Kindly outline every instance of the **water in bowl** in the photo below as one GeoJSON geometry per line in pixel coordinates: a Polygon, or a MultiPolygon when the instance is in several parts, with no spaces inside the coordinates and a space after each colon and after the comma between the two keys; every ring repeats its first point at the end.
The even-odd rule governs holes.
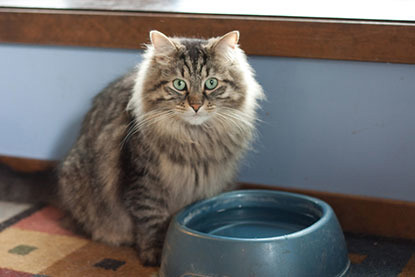
{"type": "Polygon", "coordinates": [[[265,238],[285,235],[296,232],[308,227],[317,221],[320,218],[314,214],[307,214],[294,212],[277,208],[263,207],[241,207],[239,208],[225,209],[209,213],[199,217],[195,217],[186,224],[189,228],[200,232],[224,237],[243,238],[265,238]]]}

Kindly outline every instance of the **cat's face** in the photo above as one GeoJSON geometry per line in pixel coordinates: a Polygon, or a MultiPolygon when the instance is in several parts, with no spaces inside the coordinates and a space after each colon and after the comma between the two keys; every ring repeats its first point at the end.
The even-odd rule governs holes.
{"type": "Polygon", "coordinates": [[[144,112],[158,112],[165,114],[165,119],[178,120],[190,125],[201,125],[210,121],[237,120],[234,112],[240,110],[245,100],[246,86],[241,66],[235,56],[237,50],[238,32],[232,32],[222,37],[207,40],[168,38],[159,32],[151,33],[153,48],[153,54],[143,83],[143,106],[144,112]]]}

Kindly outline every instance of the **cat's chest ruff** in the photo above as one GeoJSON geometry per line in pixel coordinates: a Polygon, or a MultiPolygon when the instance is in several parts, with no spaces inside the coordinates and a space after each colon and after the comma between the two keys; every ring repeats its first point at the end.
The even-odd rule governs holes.
{"type": "Polygon", "coordinates": [[[173,198],[179,199],[184,202],[190,203],[197,199],[212,196],[221,191],[233,178],[235,170],[233,165],[229,161],[220,163],[209,161],[179,162],[171,160],[168,155],[161,154],[159,161],[161,180],[171,193],[173,198]]]}

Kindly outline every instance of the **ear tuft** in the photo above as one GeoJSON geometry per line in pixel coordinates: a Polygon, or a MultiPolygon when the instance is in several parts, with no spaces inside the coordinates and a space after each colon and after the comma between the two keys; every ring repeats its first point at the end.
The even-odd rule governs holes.
{"type": "Polygon", "coordinates": [[[160,32],[155,30],[151,31],[150,32],[150,39],[152,44],[156,51],[164,52],[167,51],[175,50],[176,48],[176,46],[174,44],[167,36],[160,32]]]}
{"type": "Polygon", "coordinates": [[[236,47],[239,40],[239,31],[235,30],[236,31],[232,31],[219,38],[218,42],[216,43],[215,47],[221,48],[225,47],[230,47],[234,49],[236,47]]]}

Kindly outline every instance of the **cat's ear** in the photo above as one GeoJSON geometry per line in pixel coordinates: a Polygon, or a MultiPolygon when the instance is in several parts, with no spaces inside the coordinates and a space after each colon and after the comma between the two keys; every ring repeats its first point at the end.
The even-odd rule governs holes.
{"type": "Polygon", "coordinates": [[[175,45],[167,36],[160,32],[155,30],[151,31],[150,32],[150,39],[153,46],[156,51],[161,52],[169,52],[173,50],[176,50],[176,46],[175,45]]]}
{"type": "Polygon", "coordinates": [[[226,49],[229,47],[233,49],[236,47],[239,40],[239,31],[235,30],[228,33],[218,39],[214,46],[215,49],[226,49]]]}

